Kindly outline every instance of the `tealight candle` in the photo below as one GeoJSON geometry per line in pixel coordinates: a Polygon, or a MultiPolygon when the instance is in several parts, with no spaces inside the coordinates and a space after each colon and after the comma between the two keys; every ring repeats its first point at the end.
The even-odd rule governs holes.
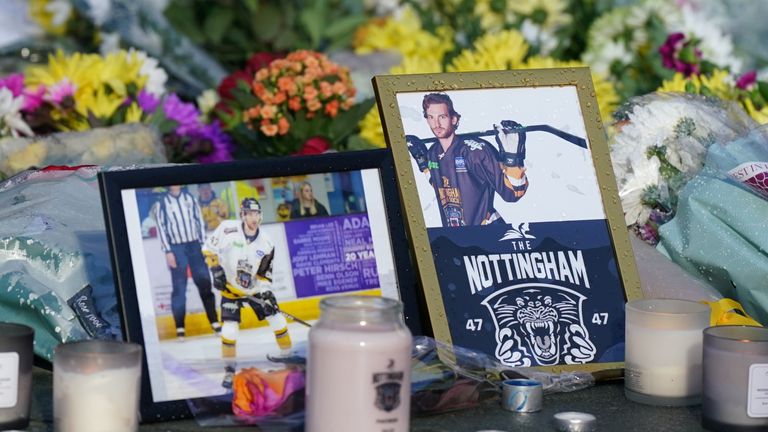
{"type": "Polygon", "coordinates": [[[133,432],[138,430],[138,416],[140,388],[142,350],[139,345],[112,341],[91,340],[58,345],[54,353],[54,429],[59,432],[133,432]]]}
{"type": "Polygon", "coordinates": [[[625,394],[628,399],[638,402],[655,405],[677,406],[699,404],[701,399],[702,373],[702,331],[709,325],[710,311],[707,305],[685,300],[657,299],[633,300],[626,305],[625,374],[625,394]]]}
{"type": "Polygon", "coordinates": [[[768,328],[741,326],[708,327],[704,332],[704,365],[702,421],[704,428],[716,431],[768,431],[768,328]]]}
{"type": "Polygon", "coordinates": [[[25,429],[29,422],[29,411],[33,361],[33,344],[34,330],[26,325],[1,322],[0,327],[0,430],[19,429],[25,429]]]}

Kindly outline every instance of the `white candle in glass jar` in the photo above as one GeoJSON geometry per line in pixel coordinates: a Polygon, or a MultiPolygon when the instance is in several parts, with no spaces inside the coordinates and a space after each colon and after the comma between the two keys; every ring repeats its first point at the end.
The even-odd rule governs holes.
{"type": "MultiPolygon", "coordinates": [[[[409,428],[410,400],[411,334],[401,321],[395,325],[377,322],[375,318],[367,321],[346,322],[333,320],[326,306],[320,321],[310,331],[309,342],[306,432],[407,432],[409,428]]],[[[372,301],[390,303],[394,300],[371,297],[372,301]]]]}
{"type": "Polygon", "coordinates": [[[702,387],[702,332],[709,324],[709,307],[703,304],[683,300],[649,299],[631,301],[626,308],[625,375],[625,393],[629,399],[639,402],[657,405],[692,405],[700,402],[702,387]]]}
{"type": "Polygon", "coordinates": [[[92,373],[58,372],[54,374],[54,386],[56,390],[54,402],[57,416],[56,423],[61,430],[83,432],[117,432],[138,430],[137,406],[133,400],[126,400],[126,395],[137,395],[140,387],[140,368],[136,368],[108,369],[92,373]]]}

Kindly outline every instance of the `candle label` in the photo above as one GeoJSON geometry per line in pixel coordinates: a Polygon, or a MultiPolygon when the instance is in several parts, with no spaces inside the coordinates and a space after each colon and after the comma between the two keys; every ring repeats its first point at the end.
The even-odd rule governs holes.
{"type": "Polygon", "coordinates": [[[747,412],[749,417],[768,417],[768,364],[751,364],[749,371],[749,387],[747,412]]]}
{"type": "MultiPolygon", "coordinates": [[[[375,389],[376,399],[374,404],[377,409],[388,414],[396,410],[401,404],[401,394],[402,384],[405,375],[403,371],[398,371],[394,370],[395,359],[389,359],[389,371],[383,372],[377,372],[373,374],[372,383],[375,389]]],[[[377,423],[392,426],[398,422],[398,416],[386,418],[380,418],[376,420],[377,423]]]]}
{"type": "Polygon", "coordinates": [[[16,406],[18,393],[19,356],[17,352],[0,353],[0,408],[10,408],[16,406]]]}

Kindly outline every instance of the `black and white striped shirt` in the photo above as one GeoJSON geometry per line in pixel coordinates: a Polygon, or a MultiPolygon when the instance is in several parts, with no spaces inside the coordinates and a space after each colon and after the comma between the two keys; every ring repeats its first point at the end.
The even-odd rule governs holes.
{"type": "Polygon", "coordinates": [[[199,205],[195,197],[187,191],[182,191],[177,198],[168,193],[162,198],[158,210],[157,218],[162,250],[166,252],[170,252],[170,245],[182,244],[196,241],[202,243],[205,239],[204,223],[199,205]]]}

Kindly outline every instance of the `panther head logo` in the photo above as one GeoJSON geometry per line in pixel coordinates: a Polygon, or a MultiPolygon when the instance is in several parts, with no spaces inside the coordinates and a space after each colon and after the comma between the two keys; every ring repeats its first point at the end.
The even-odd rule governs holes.
{"type": "Polygon", "coordinates": [[[506,288],[494,293],[482,302],[491,312],[496,329],[496,345],[495,357],[504,364],[510,366],[553,365],[564,363],[569,364],[582,364],[594,359],[596,350],[583,323],[581,308],[584,296],[567,288],[546,284],[523,284],[506,288]]]}

